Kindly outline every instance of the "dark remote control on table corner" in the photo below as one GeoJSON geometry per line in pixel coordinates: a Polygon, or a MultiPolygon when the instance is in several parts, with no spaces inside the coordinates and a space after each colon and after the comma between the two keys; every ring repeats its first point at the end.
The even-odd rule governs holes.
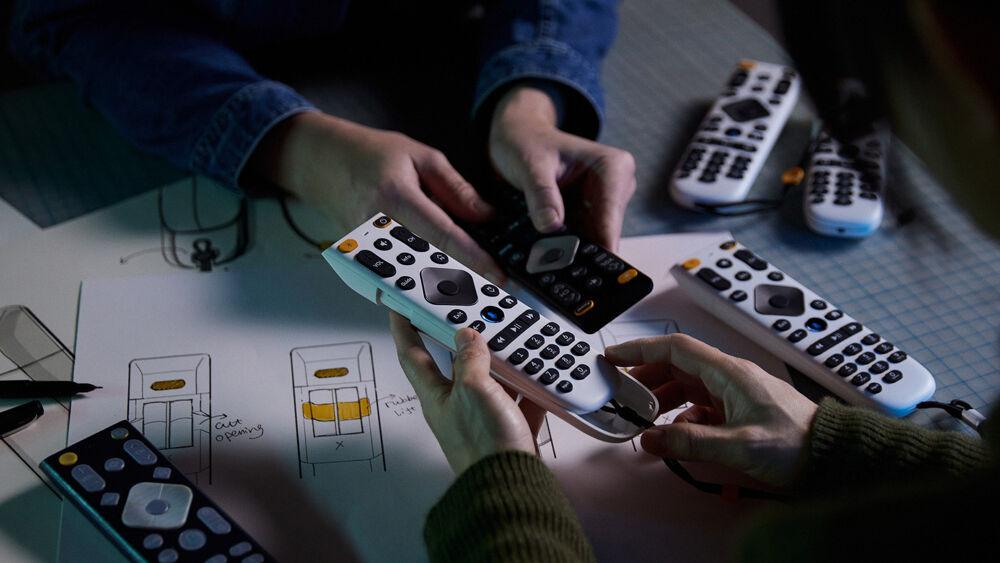
{"type": "Polygon", "coordinates": [[[653,284],[649,277],[610,251],[565,227],[557,232],[543,234],[535,230],[530,220],[523,194],[505,184],[495,181],[486,197],[497,209],[496,217],[487,223],[464,225],[472,236],[509,274],[588,334],[593,334],[652,292],[653,284]]]}

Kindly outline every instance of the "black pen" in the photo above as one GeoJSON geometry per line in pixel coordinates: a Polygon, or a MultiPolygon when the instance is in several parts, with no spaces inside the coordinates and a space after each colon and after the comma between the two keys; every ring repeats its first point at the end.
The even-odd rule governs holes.
{"type": "Polygon", "coordinates": [[[79,393],[83,393],[102,388],[91,384],[78,383],[70,381],[45,381],[23,380],[16,380],[12,381],[0,381],[0,399],[19,398],[53,397],[74,395],[79,393]]]}
{"type": "Polygon", "coordinates": [[[0,412],[0,437],[6,437],[15,432],[25,427],[43,414],[43,406],[37,399],[13,408],[0,412]]]}

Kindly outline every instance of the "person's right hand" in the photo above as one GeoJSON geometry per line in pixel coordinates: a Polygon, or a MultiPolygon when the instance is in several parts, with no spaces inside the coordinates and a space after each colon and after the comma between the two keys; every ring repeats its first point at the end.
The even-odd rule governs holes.
{"type": "Polygon", "coordinates": [[[376,212],[382,211],[446,253],[499,284],[504,280],[502,270],[442,208],[462,219],[474,222],[484,220],[492,213],[492,209],[453,167],[441,152],[399,133],[374,129],[317,112],[307,112],[290,117],[269,132],[248,163],[248,172],[267,179],[320,209],[335,222],[330,232],[339,234],[353,228],[376,212]]]}
{"type": "Polygon", "coordinates": [[[629,372],[653,391],[659,401],[661,413],[689,402],[694,404],[675,418],[675,422],[647,430],[642,436],[641,445],[648,453],[685,461],[715,462],[741,471],[764,482],[778,486],[790,485],[801,463],[807,437],[817,406],[787,383],[769,374],[752,362],[728,355],[711,346],[684,334],[669,335],[640,339],[607,348],[604,355],[614,364],[621,367],[635,367],[629,372]]]}

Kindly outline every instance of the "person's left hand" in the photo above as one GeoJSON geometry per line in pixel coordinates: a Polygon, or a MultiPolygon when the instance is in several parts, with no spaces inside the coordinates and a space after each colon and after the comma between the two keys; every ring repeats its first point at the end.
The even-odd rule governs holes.
{"type": "Polygon", "coordinates": [[[489,137],[489,154],[495,169],[505,180],[524,193],[534,227],[541,232],[553,232],[564,224],[567,214],[562,195],[565,190],[575,189],[574,203],[581,215],[581,222],[598,243],[613,251],[617,250],[626,206],[636,188],[634,157],[628,152],[561,131],[556,125],[556,111],[552,100],[543,91],[527,86],[515,86],[498,101],[491,123],[489,137]]]}
{"type": "Polygon", "coordinates": [[[443,377],[416,330],[407,319],[390,311],[390,328],[396,344],[398,358],[420,401],[424,416],[454,471],[459,474],[484,457],[505,451],[518,450],[537,455],[536,436],[546,411],[526,399],[516,403],[506,389],[490,375],[491,355],[483,338],[475,329],[463,328],[455,336],[456,349],[452,383],[443,377]]]}

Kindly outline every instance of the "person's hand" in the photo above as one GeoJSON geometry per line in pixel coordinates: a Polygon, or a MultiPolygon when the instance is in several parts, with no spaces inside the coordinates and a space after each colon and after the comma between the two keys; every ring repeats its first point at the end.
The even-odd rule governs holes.
{"type": "Polygon", "coordinates": [[[390,325],[400,363],[419,399],[424,416],[454,471],[459,474],[482,458],[495,453],[514,450],[537,454],[536,435],[546,412],[526,399],[516,403],[506,389],[490,376],[490,353],[482,336],[475,329],[463,328],[455,336],[456,349],[452,383],[443,377],[417,332],[404,317],[390,311],[390,325]]]}
{"type": "Polygon", "coordinates": [[[713,462],[734,468],[764,482],[778,486],[790,485],[800,465],[808,432],[817,407],[787,383],[769,374],[752,362],[728,355],[709,345],[683,334],[670,335],[640,339],[607,348],[605,355],[614,364],[621,367],[635,367],[629,372],[653,391],[659,401],[661,413],[689,402],[694,404],[678,416],[673,423],[648,430],[642,435],[641,445],[648,453],[680,460],[713,462]]]}
{"type": "Polygon", "coordinates": [[[631,153],[563,132],[556,127],[556,111],[551,99],[543,91],[527,86],[513,87],[501,98],[492,117],[489,136],[489,154],[495,170],[509,183],[524,192],[533,226],[541,232],[552,232],[563,225],[567,213],[561,190],[575,189],[572,200],[581,216],[580,222],[599,243],[616,252],[627,203],[636,189],[635,163],[631,153]]]}
{"type": "Polygon", "coordinates": [[[339,234],[353,228],[376,212],[382,211],[437,247],[497,283],[504,282],[502,270],[441,207],[461,219],[474,222],[486,219],[493,210],[451,165],[441,152],[399,133],[374,129],[317,112],[308,112],[289,117],[266,136],[248,163],[249,173],[264,177],[324,211],[334,221],[330,232],[339,234]]]}

